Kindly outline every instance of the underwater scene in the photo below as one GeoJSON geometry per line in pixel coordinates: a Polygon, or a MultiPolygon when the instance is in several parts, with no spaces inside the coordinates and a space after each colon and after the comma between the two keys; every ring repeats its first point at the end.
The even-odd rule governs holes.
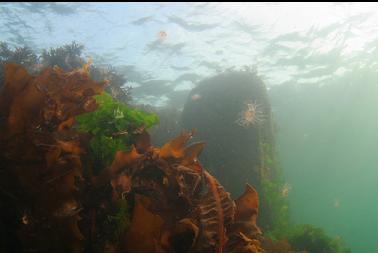
{"type": "Polygon", "coordinates": [[[328,253],[378,253],[378,3],[310,3],[139,2],[131,3],[81,2],[1,2],[0,7],[0,253],[328,253]]]}

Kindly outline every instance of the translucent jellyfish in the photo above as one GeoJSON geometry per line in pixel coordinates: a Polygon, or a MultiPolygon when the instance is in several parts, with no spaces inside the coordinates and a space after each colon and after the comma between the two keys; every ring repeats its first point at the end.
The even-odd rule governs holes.
{"type": "Polygon", "coordinates": [[[290,193],[291,188],[290,184],[286,183],[285,183],[282,188],[281,191],[281,196],[285,198],[289,196],[289,191],[290,193]]]}
{"type": "Polygon", "coordinates": [[[164,42],[166,39],[168,35],[165,31],[159,31],[157,37],[158,35],[158,39],[160,42],[164,42]]]}
{"type": "Polygon", "coordinates": [[[199,94],[195,94],[191,96],[191,99],[194,101],[201,99],[203,97],[199,94]]]}
{"type": "Polygon", "coordinates": [[[334,208],[339,208],[340,206],[340,201],[337,199],[335,199],[333,203],[334,208]]]}
{"type": "Polygon", "coordinates": [[[247,128],[254,124],[258,124],[262,122],[264,120],[264,116],[262,111],[261,110],[261,106],[254,101],[252,102],[246,102],[245,105],[245,109],[238,114],[238,119],[234,122],[237,124],[242,127],[247,128]]]}

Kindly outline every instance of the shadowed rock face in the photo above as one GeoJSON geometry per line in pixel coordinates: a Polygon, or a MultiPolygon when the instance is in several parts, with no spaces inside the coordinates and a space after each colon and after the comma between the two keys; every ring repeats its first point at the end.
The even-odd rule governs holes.
{"type": "Polygon", "coordinates": [[[206,147],[200,158],[204,166],[209,169],[230,192],[234,197],[239,195],[243,192],[245,183],[253,184],[261,193],[261,178],[274,178],[271,170],[267,171],[264,166],[261,151],[263,142],[273,146],[273,137],[271,119],[271,111],[265,86],[261,79],[254,73],[247,71],[235,71],[218,75],[200,82],[197,87],[192,90],[185,105],[182,116],[183,128],[188,129],[197,128],[198,134],[194,137],[207,142],[206,147]],[[236,121],[241,117],[248,116],[241,113],[248,108],[247,103],[257,103],[259,112],[264,120],[260,122],[249,123],[243,126],[239,125],[236,121]]]}

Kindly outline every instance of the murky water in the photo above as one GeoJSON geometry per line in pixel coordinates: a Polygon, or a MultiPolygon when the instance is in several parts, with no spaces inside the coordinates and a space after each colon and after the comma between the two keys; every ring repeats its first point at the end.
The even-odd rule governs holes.
{"type": "MultiPolygon", "coordinates": [[[[282,171],[283,197],[288,199],[291,222],[295,224],[311,224],[322,228],[331,238],[340,237],[354,253],[367,253],[378,252],[378,243],[376,239],[378,205],[377,188],[378,116],[378,3],[28,3],[0,3],[0,41],[4,42],[0,49],[0,58],[2,65],[9,59],[27,66],[36,71],[46,65],[64,65],[68,69],[76,67],[79,63],[66,56],[52,63],[43,62],[43,55],[47,50],[69,44],[74,41],[83,46],[80,50],[80,57],[85,60],[92,59],[94,65],[108,68],[107,78],[112,82],[131,87],[132,105],[147,108],[166,110],[161,122],[168,129],[166,135],[170,137],[180,132],[183,127],[181,114],[187,101],[202,101],[206,99],[215,99],[199,93],[190,93],[202,81],[214,76],[234,71],[249,71],[258,75],[265,84],[269,102],[257,102],[232,96],[213,104],[209,103],[210,109],[217,113],[211,122],[221,116],[224,104],[238,107],[239,113],[233,113],[230,117],[230,131],[216,133],[227,133],[236,139],[242,129],[264,121],[263,112],[256,109],[261,105],[270,104],[271,108],[279,163],[282,171]],[[14,54],[12,59],[10,51],[17,51],[17,47],[29,47],[29,56],[14,54]],[[117,73],[125,79],[117,79],[109,73],[117,73]]],[[[161,136],[155,136],[156,143],[161,144],[168,141],[161,136]]],[[[227,147],[219,146],[220,153],[226,151],[227,147]]],[[[223,175],[226,186],[229,179],[223,175]]],[[[237,150],[237,145],[227,153],[237,150]]],[[[119,96],[117,89],[112,95],[119,96]]]]}

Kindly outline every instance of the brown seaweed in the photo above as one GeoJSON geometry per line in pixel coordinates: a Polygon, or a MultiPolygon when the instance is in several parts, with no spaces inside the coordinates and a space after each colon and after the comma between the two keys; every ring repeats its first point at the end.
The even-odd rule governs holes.
{"type": "Polygon", "coordinates": [[[252,253],[263,252],[260,244],[261,244],[259,239],[262,233],[256,224],[256,221],[258,213],[259,201],[257,193],[254,188],[247,184],[244,194],[235,201],[236,205],[235,219],[233,223],[228,227],[229,240],[226,246],[227,252],[248,253],[252,253]]]}
{"type": "MultiPolygon", "coordinates": [[[[132,166],[126,166],[126,172],[130,177],[131,185],[130,189],[148,198],[148,204],[144,207],[152,213],[156,215],[164,222],[155,238],[143,238],[142,240],[148,240],[157,242],[147,252],[187,252],[191,253],[200,252],[241,252],[252,253],[263,252],[261,244],[262,234],[256,223],[258,212],[258,195],[254,188],[247,184],[244,194],[234,202],[215,178],[202,168],[198,161],[198,156],[205,143],[195,143],[189,146],[184,145],[191,138],[192,134],[184,131],[176,138],[170,141],[161,148],[148,148],[149,152],[136,158],[132,166]]],[[[127,238],[132,237],[129,229],[127,238]]]]}
{"type": "MultiPolygon", "coordinates": [[[[258,195],[254,188],[248,185],[244,194],[234,201],[223,187],[200,163],[198,157],[204,147],[204,141],[185,145],[195,133],[183,131],[180,135],[159,148],[152,146],[149,134],[143,127],[134,133],[134,145],[127,151],[117,151],[112,164],[96,175],[91,174],[90,156],[87,151],[87,135],[74,129],[75,116],[97,109],[93,96],[103,91],[107,82],[97,83],[89,78],[89,64],[68,73],[58,68],[47,68],[39,76],[31,76],[20,65],[10,64],[6,66],[5,84],[0,91],[0,116],[5,119],[0,125],[0,162],[8,180],[0,179],[0,190],[7,193],[8,202],[16,203],[13,207],[17,212],[18,226],[9,226],[24,251],[49,252],[66,252],[193,253],[252,253],[263,252],[261,244],[262,234],[256,223],[259,205],[258,195]],[[112,212],[112,205],[118,201],[127,201],[131,215],[130,225],[122,230],[116,240],[109,238],[115,228],[106,223],[112,212]]],[[[2,220],[11,216],[4,211],[0,211],[2,220]]]]}
{"type": "Polygon", "coordinates": [[[77,197],[78,191],[77,182],[82,181],[83,166],[81,156],[85,151],[82,146],[81,134],[71,129],[73,116],[88,111],[87,105],[92,102],[92,96],[99,93],[103,90],[105,83],[96,83],[89,78],[85,68],[66,73],[58,68],[47,68],[39,76],[30,76],[22,66],[15,64],[6,64],[5,69],[5,83],[0,92],[0,113],[4,120],[0,130],[1,163],[5,170],[12,178],[18,189],[14,191],[15,187],[2,182],[0,186],[15,194],[19,200],[20,220],[21,224],[18,229],[19,239],[22,243],[23,251],[54,252],[82,252],[84,237],[78,226],[81,207],[77,197]]]}

